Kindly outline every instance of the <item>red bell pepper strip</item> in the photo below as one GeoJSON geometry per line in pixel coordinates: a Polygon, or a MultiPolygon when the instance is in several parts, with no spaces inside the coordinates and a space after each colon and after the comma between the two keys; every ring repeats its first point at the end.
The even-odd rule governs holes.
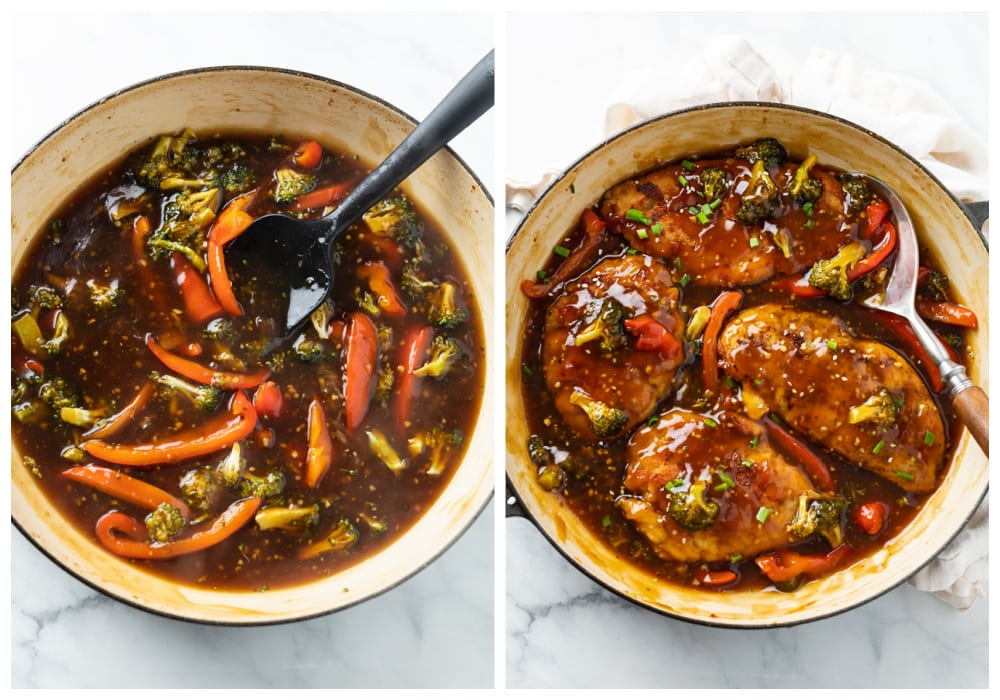
{"type": "Polygon", "coordinates": [[[896,248],[898,236],[895,226],[889,222],[885,222],[882,227],[885,234],[883,238],[869,253],[866,257],[849,267],[847,271],[847,277],[852,282],[870,272],[883,263],[896,248]]]}
{"type": "Polygon", "coordinates": [[[317,397],[313,397],[309,405],[307,429],[308,439],[308,445],[306,461],[306,471],[304,481],[309,488],[315,488],[327,473],[332,463],[332,456],[333,444],[326,421],[326,417],[321,402],[317,397]]]}
{"type": "Polygon", "coordinates": [[[84,433],[84,437],[90,439],[104,439],[115,435],[131,422],[135,415],[144,408],[151,398],[155,395],[156,387],[155,382],[147,381],[141,388],[137,394],[123,409],[84,433]]]}
{"type": "MultiPolygon", "coordinates": [[[[880,310],[872,309],[871,313],[891,329],[910,355],[916,359],[923,367],[932,390],[936,393],[942,391],[942,383],[939,369],[936,364],[932,361],[907,320],[902,317],[892,313],[880,310]]],[[[953,351],[948,344],[944,343],[945,348],[951,353],[953,360],[958,361],[953,351]]]]}
{"type": "Polygon", "coordinates": [[[132,559],[168,559],[209,548],[225,540],[248,523],[259,507],[261,500],[257,496],[236,501],[204,528],[176,540],[160,543],[145,542],[146,528],[132,517],[119,511],[111,511],[100,518],[96,526],[96,535],[101,544],[114,554],[132,559]]]}
{"type": "Polygon", "coordinates": [[[870,500],[858,503],[855,507],[853,513],[853,519],[856,525],[868,534],[873,536],[879,534],[884,528],[888,519],[889,509],[887,504],[878,500],[870,500]]]}
{"type": "Polygon", "coordinates": [[[100,440],[88,440],[81,443],[81,448],[93,457],[115,464],[137,467],[153,467],[163,463],[171,463],[202,456],[222,450],[249,436],[256,426],[257,415],[252,403],[240,390],[233,397],[228,415],[221,415],[196,429],[180,433],[155,443],[132,445],[113,444],[100,440]]]}
{"type": "Polygon", "coordinates": [[[398,378],[394,400],[393,412],[399,426],[404,427],[408,424],[411,405],[414,397],[418,392],[423,378],[414,374],[424,363],[434,337],[434,329],[428,326],[411,329],[401,352],[400,364],[403,370],[398,378]]]}
{"type": "Polygon", "coordinates": [[[366,262],[358,272],[358,276],[367,283],[371,291],[375,294],[377,304],[385,313],[396,316],[405,314],[407,309],[397,293],[393,284],[388,268],[380,262],[366,262]]]}
{"type": "Polygon", "coordinates": [[[340,183],[317,189],[299,196],[288,208],[292,211],[300,212],[312,209],[324,208],[342,200],[350,193],[354,183],[340,183]]]}
{"type": "Polygon", "coordinates": [[[224,310],[215,298],[208,283],[194,268],[185,256],[175,252],[171,256],[171,264],[177,284],[181,292],[185,313],[189,320],[196,324],[204,323],[223,314],[224,310]]]}
{"type": "Polygon", "coordinates": [[[320,163],[322,158],[323,152],[321,145],[315,140],[306,140],[297,146],[292,156],[293,163],[303,168],[311,170],[316,168],[320,163]]]}
{"type": "Polygon", "coordinates": [[[972,309],[953,302],[918,299],[914,302],[916,310],[920,316],[928,320],[973,329],[978,327],[978,318],[972,309]]]}
{"type": "Polygon", "coordinates": [[[703,384],[707,390],[716,391],[719,383],[718,370],[718,339],[727,316],[739,307],[743,298],[742,292],[736,291],[726,291],[718,296],[712,306],[710,315],[703,334],[702,355],[702,368],[703,384]]]}
{"type": "Polygon", "coordinates": [[[735,571],[728,569],[720,570],[708,570],[701,573],[695,577],[701,584],[714,587],[720,587],[729,585],[733,583],[737,580],[738,576],[735,571]]]}
{"type": "Polygon", "coordinates": [[[579,227],[583,231],[584,238],[546,281],[524,280],[521,286],[523,293],[530,298],[537,299],[547,296],[553,288],[571,278],[585,267],[605,240],[607,231],[606,223],[592,209],[587,209],[582,212],[579,227]]]}
{"type": "Polygon", "coordinates": [[[119,470],[90,464],[70,468],[63,471],[61,476],[92,487],[106,494],[151,511],[156,509],[162,502],[175,506],[186,519],[191,515],[190,507],[181,499],[147,482],[135,478],[119,470]]]}
{"type": "Polygon", "coordinates": [[[268,380],[259,385],[254,393],[253,402],[254,406],[259,416],[265,416],[271,418],[276,418],[280,416],[283,406],[283,397],[280,389],[274,381],[268,380]]]}
{"type": "Polygon", "coordinates": [[[881,199],[875,199],[866,206],[864,215],[866,220],[864,234],[865,239],[870,239],[877,231],[890,212],[890,208],[887,202],[881,199]]]}
{"type": "Polygon", "coordinates": [[[368,410],[377,363],[378,340],[375,324],[368,316],[360,312],[356,312],[352,315],[347,335],[345,354],[344,377],[345,410],[347,429],[357,428],[363,420],[368,410]]]}
{"type": "Polygon", "coordinates": [[[778,550],[769,554],[758,556],[755,560],[756,565],[770,580],[777,583],[786,582],[803,575],[814,577],[822,575],[836,568],[841,562],[850,550],[850,546],[845,543],[826,554],[802,554],[789,550],[778,550]]]}
{"type": "Polygon", "coordinates": [[[834,491],[836,487],[829,469],[823,459],[816,454],[812,449],[789,432],[785,428],[769,417],[765,416],[763,422],[769,437],[787,454],[799,464],[816,487],[824,491],[834,491]]]}
{"type": "Polygon", "coordinates": [[[244,313],[233,292],[224,257],[224,246],[237,237],[252,223],[254,217],[245,211],[256,196],[256,189],[235,198],[228,203],[216,218],[209,230],[207,255],[211,287],[218,302],[227,313],[240,317],[244,313]]]}
{"type": "Polygon", "coordinates": [[[647,313],[631,319],[625,319],[624,324],[626,330],[637,337],[636,348],[641,351],[657,351],[663,359],[668,360],[673,358],[681,350],[681,345],[673,335],[658,321],[647,313]]]}
{"type": "Polygon", "coordinates": [[[245,374],[234,372],[213,369],[200,364],[188,358],[177,355],[167,350],[157,343],[150,334],[146,336],[146,344],[152,353],[168,368],[184,377],[203,384],[216,386],[226,389],[247,389],[256,387],[269,378],[271,371],[265,367],[245,374]]]}

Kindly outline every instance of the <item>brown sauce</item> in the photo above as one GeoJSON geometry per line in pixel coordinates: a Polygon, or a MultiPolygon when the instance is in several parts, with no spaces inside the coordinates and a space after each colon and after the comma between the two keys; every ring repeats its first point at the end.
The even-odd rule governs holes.
{"type": "MultiPolygon", "coordinates": [[[[135,560],[134,564],[164,577],[209,588],[255,590],[279,587],[330,575],[383,549],[430,509],[459,464],[478,412],[483,390],[484,340],[472,287],[446,236],[415,202],[413,237],[375,231],[366,223],[357,223],[339,240],[332,312],[320,332],[314,325],[265,358],[258,353],[282,324],[282,299],[260,298],[261,284],[245,271],[232,270],[233,291],[248,312],[240,316],[220,312],[208,321],[194,322],[187,313],[170,253],[154,256],[148,245],[136,249],[133,242],[135,218],[145,215],[156,232],[176,191],[163,192],[137,181],[136,171],[151,145],[106,170],[52,214],[53,225],[39,234],[13,277],[12,317],[34,314],[45,338],[53,334],[52,311],[40,309],[33,288],[44,287],[57,291],[71,334],[58,353],[28,352],[12,332],[13,435],[16,446],[54,507],[81,531],[93,537],[98,518],[116,508],[143,522],[146,510],[59,475],[78,462],[115,468],[178,496],[182,477],[193,469],[215,470],[230,453],[229,446],[202,456],[148,467],[119,467],[81,451],[86,428],[67,423],[39,397],[39,386],[54,377],[65,378],[79,393],[80,407],[121,409],[156,375],[174,374],[146,348],[147,334],[196,363],[241,373],[267,369],[282,395],[278,415],[259,413],[252,433],[240,442],[244,475],[280,474],[286,483],[280,494],[267,495],[261,507],[315,506],[315,523],[297,530],[261,529],[253,520],[223,541],[205,550],[165,560],[135,560]],[[368,408],[359,427],[347,428],[344,407],[344,377],[350,321],[356,312],[367,316],[379,331],[377,359],[367,386],[368,408]],[[409,339],[426,327],[432,337],[451,338],[462,353],[445,374],[416,379],[407,421],[396,413],[405,368],[402,355],[409,339]],[[429,292],[446,282],[455,286],[457,307],[465,316],[442,326],[431,321],[433,300],[403,291],[401,277],[408,260],[419,259],[417,269],[429,292]],[[310,401],[320,400],[332,446],[332,462],[316,487],[305,484],[310,401]],[[384,265],[404,312],[392,314],[379,306],[370,278],[361,274],[365,262],[384,265]],[[352,543],[311,557],[299,557],[305,548],[324,539],[343,520],[354,535],[352,543]],[[123,296],[116,309],[96,310],[87,282],[118,286],[123,296]],[[372,448],[368,433],[379,432],[407,466],[397,473],[372,448]],[[408,441],[434,433],[449,438],[440,451],[440,473],[427,473],[435,459],[428,444],[411,450],[408,441]],[[110,215],[122,201],[137,209],[116,223],[110,215]]],[[[205,170],[213,149],[243,152],[216,169],[218,175],[235,161],[253,175],[225,192],[221,204],[258,187],[251,214],[293,210],[294,203],[277,205],[269,196],[275,171],[288,166],[296,145],[308,139],[227,133],[194,140],[185,147],[199,159],[187,171],[205,170]]],[[[236,391],[224,388],[219,406],[208,411],[158,382],[156,394],[125,428],[106,441],[123,445],[157,443],[219,421],[236,391]]],[[[354,156],[325,149],[317,166],[294,168],[315,178],[311,190],[358,181],[367,170],[354,156]]],[[[206,521],[239,498],[240,486],[219,488],[206,521]]],[[[182,538],[202,527],[193,522],[173,537],[182,538]]],[[[313,217],[323,214],[322,206],[298,214],[313,217]]],[[[204,229],[195,253],[205,255],[204,229]]],[[[426,348],[419,365],[431,362],[432,350],[426,348]]],[[[255,388],[242,390],[252,400],[255,388]]]]}

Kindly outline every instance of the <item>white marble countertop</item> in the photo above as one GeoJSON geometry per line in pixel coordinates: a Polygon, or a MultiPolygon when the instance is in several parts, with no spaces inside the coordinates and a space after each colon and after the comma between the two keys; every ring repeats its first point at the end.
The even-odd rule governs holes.
{"type": "MultiPolygon", "coordinates": [[[[459,541],[432,564],[391,591],[345,611],[305,622],[258,628],[208,627],[165,619],[118,603],[86,587],[43,556],[12,526],[11,530],[11,686],[15,688],[95,687],[281,688],[338,687],[347,688],[492,687],[494,680],[494,509],[491,503],[459,541]]],[[[419,120],[495,43],[492,14],[410,15],[396,12],[374,18],[359,14],[123,14],[84,12],[76,14],[12,15],[9,55],[13,57],[10,161],[12,165],[34,144],[66,118],[111,92],[165,73],[211,65],[261,65],[288,68],[326,76],[378,95],[419,120]]],[[[494,120],[491,111],[451,144],[493,192],[494,120]]]]}
{"type": "MultiPolygon", "coordinates": [[[[506,654],[504,671],[508,688],[679,687],[760,688],[803,687],[988,687],[988,600],[980,600],[963,612],[905,584],[861,608],[823,621],[775,630],[726,630],[690,624],[641,609],[602,588],[567,562],[529,521],[516,517],[506,520],[506,654]]],[[[667,12],[657,16],[639,14],[511,15],[507,19],[505,175],[510,181],[532,181],[545,171],[566,168],[603,138],[604,112],[629,76],[627,61],[643,60],[662,67],[663,82],[715,33],[746,36],[773,66],[787,66],[814,46],[856,55],[874,68],[927,81],[980,133],[987,134],[987,16],[912,13],[907,15],[789,15],[667,12]]],[[[507,234],[512,232],[521,215],[508,209],[507,234]]]]}

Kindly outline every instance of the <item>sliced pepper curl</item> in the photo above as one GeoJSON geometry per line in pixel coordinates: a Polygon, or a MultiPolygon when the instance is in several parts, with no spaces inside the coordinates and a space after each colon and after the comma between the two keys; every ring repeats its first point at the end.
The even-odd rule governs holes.
{"type": "Polygon", "coordinates": [[[755,563],[762,572],[772,581],[776,583],[785,583],[802,576],[818,577],[836,568],[852,548],[845,543],[825,554],[802,554],[789,550],[780,550],[756,557],[755,563]]]}
{"type": "Polygon", "coordinates": [[[625,319],[624,324],[627,331],[637,337],[636,348],[641,351],[657,351],[663,359],[669,360],[676,356],[681,349],[681,345],[667,329],[664,325],[648,314],[644,314],[632,319],[625,319]]]}
{"type": "Polygon", "coordinates": [[[101,440],[89,440],[82,443],[81,448],[93,457],[115,464],[138,467],[153,467],[163,463],[171,463],[206,455],[225,449],[249,436],[256,427],[257,413],[252,403],[242,391],[237,391],[231,401],[229,415],[221,415],[194,430],[185,431],[159,442],[134,445],[111,444],[101,440]]]}
{"type": "Polygon", "coordinates": [[[153,485],[115,469],[89,464],[70,468],[63,471],[62,476],[76,482],[87,485],[104,493],[124,501],[153,511],[164,502],[175,507],[185,519],[192,515],[189,506],[181,499],[153,485]]]}
{"type": "Polygon", "coordinates": [[[103,515],[96,524],[96,536],[103,546],[114,554],[132,559],[169,559],[210,548],[230,537],[252,519],[262,502],[258,496],[235,501],[222,513],[215,518],[205,527],[178,539],[152,543],[145,541],[147,532],[145,526],[127,514],[114,510],[103,515]]]}
{"type": "Polygon", "coordinates": [[[390,315],[405,315],[407,308],[400,298],[393,284],[389,270],[382,262],[366,262],[360,269],[358,273],[360,278],[366,281],[372,292],[376,297],[376,303],[381,310],[390,315]]]}
{"type": "Polygon", "coordinates": [[[190,359],[172,353],[157,342],[151,335],[147,335],[146,344],[152,353],[168,368],[186,378],[207,385],[216,386],[226,389],[248,389],[257,387],[270,377],[271,371],[265,367],[249,373],[240,373],[213,369],[202,365],[190,359]]]}

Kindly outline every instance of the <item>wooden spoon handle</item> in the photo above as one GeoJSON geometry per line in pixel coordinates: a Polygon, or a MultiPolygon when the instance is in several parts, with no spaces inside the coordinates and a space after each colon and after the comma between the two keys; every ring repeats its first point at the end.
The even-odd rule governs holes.
{"type": "Polygon", "coordinates": [[[958,416],[967,427],[979,446],[988,457],[989,432],[989,422],[988,418],[989,404],[988,396],[979,386],[972,386],[962,391],[953,398],[953,406],[958,416]]]}

